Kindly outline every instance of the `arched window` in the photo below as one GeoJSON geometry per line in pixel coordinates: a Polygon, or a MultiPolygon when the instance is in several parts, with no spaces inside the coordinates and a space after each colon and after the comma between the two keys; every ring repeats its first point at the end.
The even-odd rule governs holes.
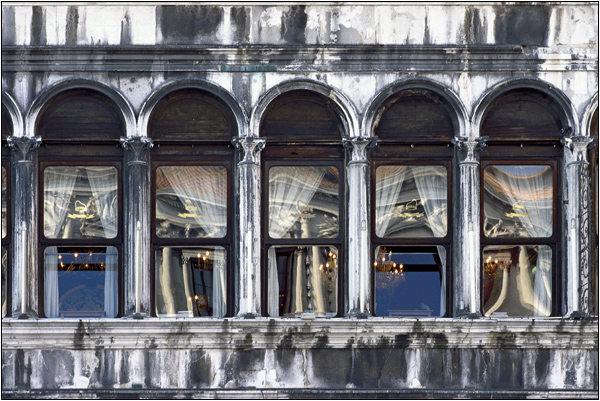
{"type": "Polygon", "coordinates": [[[43,295],[40,299],[41,309],[46,317],[116,317],[120,309],[119,290],[123,251],[122,246],[122,166],[123,152],[118,139],[125,134],[123,115],[114,102],[100,92],[89,89],[71,89],[62,92],[50,99],[40,111],[36,124],[36,134],[42,137],[42,147],[39,151],[40,185],[40,270],[43,286],[43,295]]]}
{"type": "Polygon", "coordinates": [[[10,287],[10,277],[11,273],[9,263],[9,256],[11,241],[10,186],[10,153],[6,149],[6,138],[13,135],[13,128],[11,116],[4,104],[1,105],[1,139],[2,143],[1,178],[2,191],[1,202],[1,221],[2,227],[1,248],[1,275],[1,288],[2,316],[5,317],[10,309],[9,303],[8,290],[10,287]]]}
{"type": "Polygon", "coordinates": [[[433,317],[446,315],[449,293],[448,289],[452,230],[451,186],[453,149],[450,145],[451,139],[458,135],[456,118],[449,103],[435,92],[425,89],[407,89],[393,94],[381,105],[375,116],[374,135],[378,136],[378,146],[372,150],[371,187],[371,223],[374,303],[375,316],[433,317]]]}
{"type": "Polygon", "coordinates": [[[230,285],[232,252],[231,241],[232,231],[232,184],[234,150],[231,144],[232,137],[236,136],[238,129],[234,115],[224,101],[207,91],[191,88],[171,91],[157,103],[149,117],[148,134],[154,141],[152,152],[153,224],[152,237],[154,262],[153,287],[153,311],[158,316],[184,316],[189,317],[206,316],[223,317],[231,314],[232,285],[230,285]]]}
{"type": "Polygon", "coordinates": [[[560,143],[562,129],[568,126],[563,111],[547,94],[535,89],[514,89],[501,94],[491,103],[482,117],[481,136],[488,136],[488,147],[481,152],[481,243],[483,254],[482,296],[483,312],[486,316],[548,316],[558,313],[559,289],[559,273],[556,267],[560,252],[561,219],[559,215],[561,202],[560,177],[562,154],[560,143]]]}
{"type": "Polygon", "coordinates": [[[320,94],[306,90],[295,90],[284,93],[273,100],[265,112],[260,125],[260,137],[266,137],[266,146],[262,153],[263,165],[263,259],[265,263],[263,273],[266,314],[273,317],[296,316],[306,311],[312,311],[317,316],[336,316],[341,312],[340,301],[344,254],[344,152],[341,140],[344,132],[344,127],[332,102],[320,94]]]}

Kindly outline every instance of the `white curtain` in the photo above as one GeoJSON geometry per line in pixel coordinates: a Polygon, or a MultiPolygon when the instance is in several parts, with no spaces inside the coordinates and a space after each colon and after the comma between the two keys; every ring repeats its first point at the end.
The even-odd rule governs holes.
{"type": "MultiPolygon", "coordinates": [[[[447,181],[447,173],[445,168],[440,166],[415,166],[412,169],[417,189],[426,214],[428,224],[433,233],[434,237],[440,238],[446,236],[447,232],[447,198],[448,194],[447,181]]],[[[446,252],[444,246],[437,246],[438,253],[442,266],[440,298],[440,313],[441,317],[445,313],[446,263],[446,252]]]]}
{"type": "MultiPolygon", "coordinates": [[[[71,167],[47,167],[44,171],[44,235],[48,238],[58,238],[66,218],[78,173],[78,169],[71,167]]],[[[47,247],[45,250],[45,278],[44,305],[46,317],[53,318],[59,316],[59,296],[58,273],[58,255],[57,247],[47,247]]]]}
{"type": "Polygon", "coordinates": [[[181,203],[185,205],[191,203],[195,210],[193,218],[198,225],[205,231],[207,237],[216,238],[222,238],[226,235],[227,209],[227,173],[225,167],[215,166],[164,166],[159,168],[175,192],[181,203]]]}
{"type": "Polygon", "coordinates": [[[382,238],[386,237],[388,227],[392,219],[394,210],[407,172],[407,166],[379,166],[376,171],[376,226],[375,230],[378,237],[382,238]]]}
{"type": "MultiPolygon", "coordinates": [[[[308,205],[319,187],[327,168],[311,167],[307,166],[295,167],[285,166],[287,167],[272,167],[269,172],[269,233],[272,238],[282,238],[300,218],[302,208],[308,205]]],[[[279,317],[279,285],[275,250],[272,246],[268,252],[268,310],[271,317],[279,317]]],[[[301,233],[301,237],[307,238],[311,235],[304,228],[301,233]]]]}
{"type": "MultiPolygon", "coordinates": [[[[552,235],[553,225],[553,172],[550,166],[494,166],[486,168],[485,173],[496,179],[511,205],[519,204],[524,208],[516,215],[528,237],[535,237],[546,238],[552,235]]],[[[552,249],[547,246],[538,246],[537,265],[536,271],[533,281],[533,300],[529,301],[534,305],[533,316],[549,316],[551,309],[551,303],[552,249]]]]}
{"type": "Polygon", "coordinates": [[[213,268],[213,316],[218,317],[223,317],[226,313],[226,252],[224,248],[220,247],[215,247],[214,251],[213,268]]]}

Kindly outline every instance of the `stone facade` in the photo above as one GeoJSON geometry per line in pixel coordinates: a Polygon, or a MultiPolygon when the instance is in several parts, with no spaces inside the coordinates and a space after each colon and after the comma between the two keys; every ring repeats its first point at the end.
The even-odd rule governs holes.
{"type": "Polygon", "coordinates": [[[591,310],[593,255],[590,185],[586,151],[592,142],[590,121],[598,109],[598,7],[596,3],[508,4],[497,3],[345,5],[341,4],[267,5],[56,5],[14,4],[2,6],[2,105],[11,121],[11,135],[3,140],[3,159],[11,163],[10,308],[2,319],[2,395],[8,398],[32,397],[244,397],[248,398],[333,397],[515,397],[598,398],[598,321],[591,310]],[[125,181],[124,206],[122,313],[115,319],[47,319],[39,308],[40,274],[34,255],[39,255],[38,167],[37,150],[41,145],[36,122],[45,105],[57,94],[75,88],[87,88],[106,95],[120,108],[124,123],[125,181]],[[193,87],[208,91],[228,105],[236,121],[236,208],[233,313],[225,318],[160,318],[151,316],[150,235],[149,161],[152,156],[152,141],[148,136],[148,120],[157,101],[176,89],[193,87]],[[348,213],[346,276],[341,317],[324,319],[265,318],[261,282],[261,151],[270,144],[260,137],[261,116],[277,95],[295,90],[309,90],[331,99],[346,131],[339,139],[345,145],[348,213]],[[456,113],[455,158],[453,238],[452,307],[445,318],[384,318],[371,316],[372,281],[370,270],[369,156],[377,111],[395,92],[423,87],[443,97],[456,113]],[[530,88],[546,93],[562,110],[571,130],[563,132],[564,155],[561,167],[562,226],[569,228],[559,235],[560,311],[547,318],[483,318],[481,307],[479,153],[486,143],[479,133],[483,114],[497,96],[514,88],[530,88]],[[139,305],[136,300],[135,268],[141,266],[139,305]],[[137,244],[133,229],[141,220],[142,244],[137,244]]]}

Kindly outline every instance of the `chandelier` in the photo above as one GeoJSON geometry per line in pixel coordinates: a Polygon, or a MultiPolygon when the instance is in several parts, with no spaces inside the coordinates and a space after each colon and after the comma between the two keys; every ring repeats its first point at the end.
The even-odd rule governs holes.
{"type": "Polygon", "coordinates": [[[392,251],[387,252],[386,247],[381,247],[374,262],[375,272],[377,273],[376,286],[379,289],[392,289],[405,281],[404,266],[402,263],[398,264],[392,260],[392,251]]]}

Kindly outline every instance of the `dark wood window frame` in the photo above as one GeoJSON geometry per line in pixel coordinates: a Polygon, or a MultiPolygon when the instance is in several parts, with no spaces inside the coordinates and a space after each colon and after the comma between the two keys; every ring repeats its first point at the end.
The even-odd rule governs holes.
{"type": "Polygon", "coordinates": [[[6,300],[6,317],[11,314],[12,273],[11,258],[12,252],[11,248],[12,242],[12,219],[11,196],[11,169],[10,160],[4,160],[6,155],[10,157],[10,152],[4,151],[3,150],[1,166],[6,170],[6,220],[6,230],[5,235],[1,240],[1,245],[6,251],[6,270],[5,274],[6,286],[5,292],[6,300]]]}

